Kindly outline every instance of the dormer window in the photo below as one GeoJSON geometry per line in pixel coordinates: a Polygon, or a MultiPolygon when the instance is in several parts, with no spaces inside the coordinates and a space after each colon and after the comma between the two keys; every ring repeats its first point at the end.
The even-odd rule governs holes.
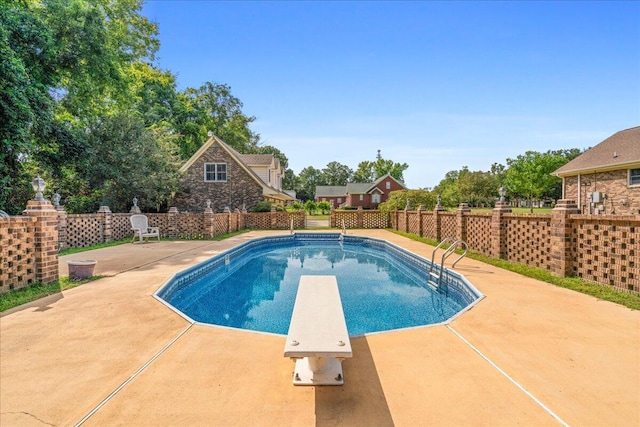
{"type": "Polygon", "coordinates": [[[391,187],[391,183],[392,182],[388,181],[386,183],[386,188],[388,191],[391,187]]]}
{"type": "Polygon", "coordinates": [[[227,167],[226,163],[205,163],[204,168],[204,182],[227,182],[227,167]]]}

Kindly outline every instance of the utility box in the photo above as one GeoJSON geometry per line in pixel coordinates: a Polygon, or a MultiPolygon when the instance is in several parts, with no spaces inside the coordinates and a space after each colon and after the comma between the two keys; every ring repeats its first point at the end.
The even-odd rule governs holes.
{"type": "Polygon", "coordinates": [[[589,199],[591,203],[601,203],[605,200],[604,199],[603,193],[599,192],[595,191],[597,192],[592,192],[588,194],[589,199]]]}

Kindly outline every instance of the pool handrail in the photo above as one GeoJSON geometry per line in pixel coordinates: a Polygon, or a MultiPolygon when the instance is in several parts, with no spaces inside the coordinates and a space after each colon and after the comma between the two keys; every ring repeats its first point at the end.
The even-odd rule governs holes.
{"type": "Polygon", "coordinates": [[[454,261],[451,267],[452,268],[468,253],[468,245],[463,239],[455,240],[451,237],[446,237],[435,247],[432,253],[430,269],[429,270],[429,275],[428,284],[437,291],[446,291],[442,285],[442,272],[443,274],[445,260],[453,253],[454,253],[458,245],[462,245],[464,249],[463,253],[454,261]],[[438,249],[448,242],[452,242],[453,241],[443,253],[442,255],[440,264],[435,263],[435,255],[438,249]]]}

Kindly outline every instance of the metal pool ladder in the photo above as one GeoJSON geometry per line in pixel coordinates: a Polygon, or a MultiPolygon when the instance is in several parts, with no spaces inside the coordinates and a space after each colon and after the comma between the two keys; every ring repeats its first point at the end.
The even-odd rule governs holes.
{"type": "Polygon", "coordinates": [[[452,254],[453,254],[458,246],[462,246],[464,250],[462,254],[454,261],[451,267],[452,268],[468,253],[468,244],[463,240],[455,240],[451,237],[447,237],[440,242],[435,248],[432,254],[428,282],[429,286],[436,290],[441,292],[446,291],[446,283],[443,287],[442,278],[444,267],[444,261],[452,254]],[[443,251],[440,264],[435,263],[435,255],[438,249],[449,242],[449,247],[443,251]]]}

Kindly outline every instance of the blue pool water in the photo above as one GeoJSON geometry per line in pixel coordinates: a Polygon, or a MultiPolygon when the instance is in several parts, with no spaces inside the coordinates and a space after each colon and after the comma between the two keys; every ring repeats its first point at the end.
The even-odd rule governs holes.
{"type": "Polygon", "coordinates": [[[443,322],[457,314],[480,296],[480,292],[464,281],[462,293],[455,285],[452,292],[439,293],[426,284],[426,261],[397,247],[390,251],[380,241],[355,237],[342,239],[335,235],[312,238],[308,232],[306,236],[271,238],[261,244],[252,243],[218,256],[212,260],[175,277],[158,292],[158,296],[195,321],[224,326],[281,334],[287,334],[298,286],[301,275],[336,275],[348,330],[351,336],[374,332],[443,322]]]}

